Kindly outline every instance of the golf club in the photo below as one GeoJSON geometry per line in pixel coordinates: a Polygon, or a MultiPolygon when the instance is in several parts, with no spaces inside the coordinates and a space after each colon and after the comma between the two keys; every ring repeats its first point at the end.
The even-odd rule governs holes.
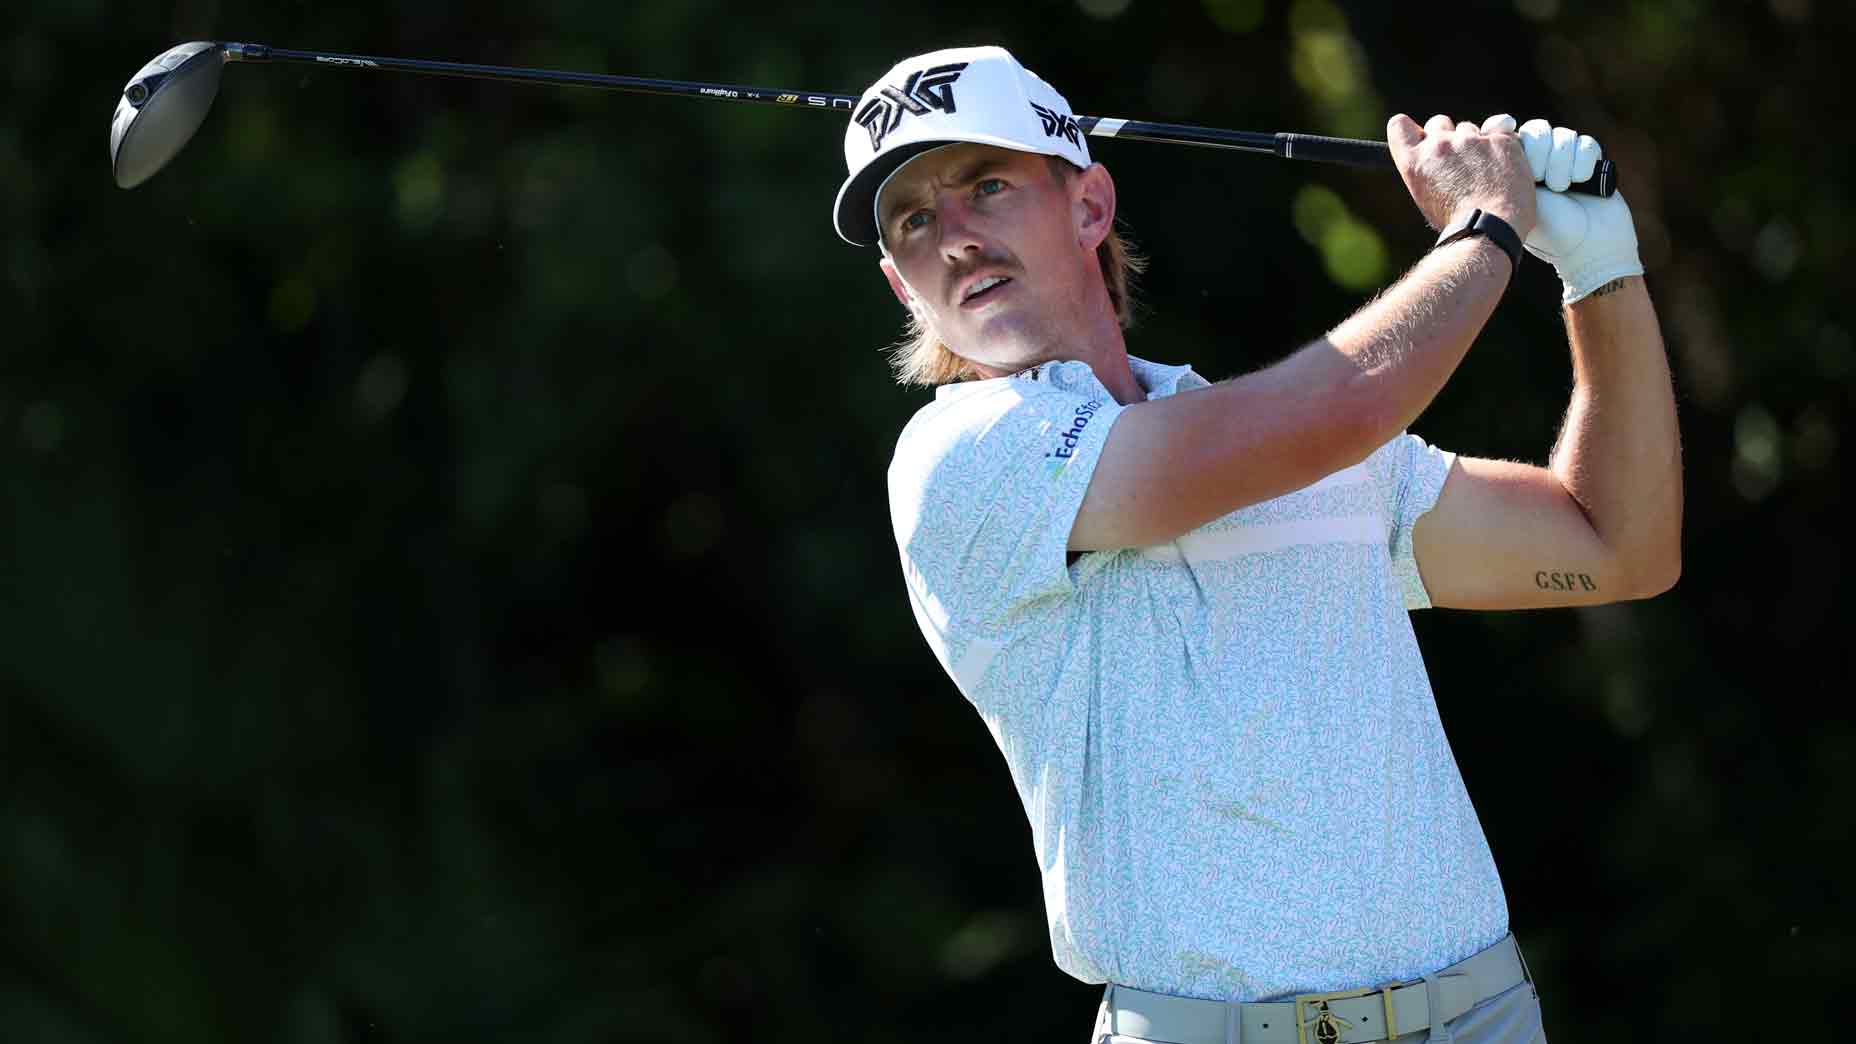
{"type": "MultiPolygon", "coordinates": [[[[850,112],[857,105],[857,96],[721,84],[291,50],[253,44],[196,41],[175,45],[142,67],[127,83],[113,115],[111,134],[112,171],[117,184],[125,189],[137,186],[158,172],[183,148],[204,120],[216,96],[226,62],[285,62],[539,84],[570,85],[623,91],[752,102],[850,112]]],[[[1304,134],[1240,131],[1112,118],[1076,116],[1077,129],[1091,136],[1217,147],[1290,159],[1392,169],[1395,163],[1386,142],[1304,134]]],[[[1612,160],[1601,160],[1589,181],[1572,186],[1571,190],[1608,198],[1615,191],[1617,174],[1612,160]]]]}

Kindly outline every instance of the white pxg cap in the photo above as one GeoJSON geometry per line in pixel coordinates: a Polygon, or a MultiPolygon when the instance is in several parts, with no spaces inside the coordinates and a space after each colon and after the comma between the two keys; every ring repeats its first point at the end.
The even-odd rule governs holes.
{"type": "Polygon", "coordinates": [[[833,220],[840,237],[857,246],[880,244],[875,205],[885,182],[910,159],[943,145],[966,142],[1061,157],[1083,169],[1091,164],[1084,135],[1067,101],[1053,87],[1028,70],[1001,46],[943,49],[903,60],[862,94],[846,131],[844,148],[849,174],[837,196],[833,220]]]}

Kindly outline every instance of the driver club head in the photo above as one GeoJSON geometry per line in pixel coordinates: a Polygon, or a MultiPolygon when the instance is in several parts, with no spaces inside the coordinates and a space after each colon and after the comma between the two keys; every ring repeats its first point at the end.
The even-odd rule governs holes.
{"type": "Polygon", "coordinates": [[[222,43],[196,41],[175,45],[142,67],[127,83],[114,112],[111,131],[112,170],[116,184],[125,189],[137,186],[164,167],[192,137],[213,105],[226,59],[222,43]]]}

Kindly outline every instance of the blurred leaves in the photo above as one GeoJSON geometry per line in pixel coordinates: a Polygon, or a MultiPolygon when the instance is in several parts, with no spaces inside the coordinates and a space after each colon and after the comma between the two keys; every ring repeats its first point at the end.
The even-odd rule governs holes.
{"type": "Polygon", "coordinates": [[[1290,66],[1295,81],[1313,100],[1320,119],[1319,130],[1330,135],[1354,138],[1383,138],[1386,119],[1382,104],[1372,91],[1365,49],[1349,29],[1345,14],[1328,0],[1293,0],[1288,17],[1292,50],[1290,66]]]}
{"type": "Polygon", "coordinates": [[[1319,185],[1310,184],[1297,191],[1291,208],[1296,228],[1303,239],[1320,250],[1328,276],[1339,286],[1356,291],[1373,289],[1385,284],[1388,275],[1386,251],[1381,238],[1371,227],[1353,216],[1337,194],[1319,185]]]}
{"type": "MultiPolygon", "coordinates": [[[[1024,817],[991,739],[920,642],[897,575],[882,478],[899,428],[926,397],[890,386],[881,353],[903,322],[868,253],[843,247],[826,218],[841,172],[841,117],[671,99],[278,65],[233,67],[198,138],[147,186],[121,193],[105,171],[104,120],[126,75],[168,43],[192,38],[853,92],[908,51],[1000,41],[1092,115],[1377,137],[1392,112],[1542,115],[1595,134],[1622,167],[1676,375],[1689,474],[1684,581],[1659,600],[1571,613],[1417,615],[1443,720],[1490,840],[1555,1033],[1593,1041],[1713,1035],[1753,997],[1782,993],[1802,1024],[1852,977],[1839,869],[1850,834],[1852,732],[1835,681],[1847,676],[1844,467],[1856,369],[1842,249],[1854,223],[1834,99],[1847,93],[1851,10],[1804,0],[1737,6],[1516,0],[1439,13],[1329,0],[1221,0],[947,8],[931,33],[916,9],[746,8],[687,3],[404,6],[381,12],[213,4],[121,9],[32,0],[3,34],[8,106],[0,112],[0,432],[7,553],[0,605],[1,1016],[11,1040],[66,1041],[1081,1039],[1099,993],[1052,968],[1024,817]]],[[[1221,378],[1265,364],[1329,328],[1421,254],[1431,239],[1395,177],[1203,150],[1097,141],[1135,238],[1152,258],[1131,351],[1221,378]]],[[[1544,460],[1571,382],[1551,272],[1530,263],[1468,361],[1414,430],[1464,454],[1544,460]]]]}

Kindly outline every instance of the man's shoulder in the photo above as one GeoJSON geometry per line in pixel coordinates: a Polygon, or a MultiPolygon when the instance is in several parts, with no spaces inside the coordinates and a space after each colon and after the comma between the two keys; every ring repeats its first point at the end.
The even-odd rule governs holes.
{"type": "Polygon", "coordinates": [[[898,435],[896,456],[948,447],[997,430],[1001,422],[1017,411],[1037,410],[1066,403],[1082,403],[1088,397],[1081,392],[1021,375],[1015,375],[941,386],[934,399],[917,410],[898,435]]]}
{"type": "Polygon", "coordinates": [[[931,499],[941,502],[963,502],[987,490],[997,490],[997,483],[1008,476],[1061,475],[1087,430],[1112,424],[1113,400],[1102,393],[1091,399],[1083,390],[1015,377],[1000,377],[944,389],[933,402],[921,407],[900,433],[886,476],[893,505],[915,504],[931,499]]]}

